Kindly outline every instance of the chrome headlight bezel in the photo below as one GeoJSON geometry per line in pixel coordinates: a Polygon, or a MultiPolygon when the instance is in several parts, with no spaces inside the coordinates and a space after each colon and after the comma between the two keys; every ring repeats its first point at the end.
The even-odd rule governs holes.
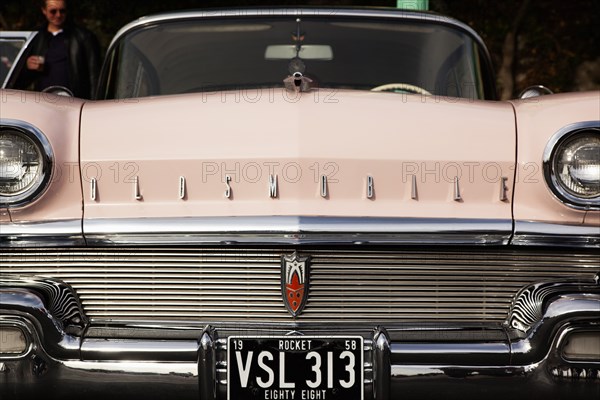
{"type": "Polygon", "coordinates": [[[600,121],[588,121],[571,124],[564,127],[554,134],[546,146],[543,157],[543,167],[545,180],[548,187],[553,195],[564,204],[572,208],[580,210],[600,209],[600,195],[596,195],[592,197],[579,196],[568,189],[563,181],[559,176],[559,172],[557,171],[556,160],[557,155],[564,145],[570,142],[579,136],[590,135],[600,135],[600,121]]]}
{"type": "Polygon", "coordinates": [[[4,119],[0,119],[0,133],[8,133],[21,137],[35,145],[40,155],[40,159],[41,165],[32,184],[22,191],[14,194],[0,194],[0,207],[9,207],[13,208],[27,205],[39,198],[45,191],[48,188],[52,173],[54,160],[54,155],[49,141],[45,135],[36,127],[24,121],[4,119]]]}

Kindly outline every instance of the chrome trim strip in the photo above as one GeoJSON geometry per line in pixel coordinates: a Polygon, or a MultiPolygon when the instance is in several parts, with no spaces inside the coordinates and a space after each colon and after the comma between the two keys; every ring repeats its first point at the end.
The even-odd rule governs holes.
{"type": "Polygon", "coordinates": [[[195,362],[197,357],[198,348],[198,344],[197,340],[157,340],[92,338],[83,340],[81,347],[82,360],[106,361],[113,360],[144,361],[195,362]]]}
{"type": "Polygon", "coordinates": [[[374,379],[373,390],[374,390],[373,397],[377,400],[390,400],[390,394],[391,360],[391,344],[388,334],[384,328],[380,327],[376,329],[373,340],[373,375],[374,379]]]}
{"type": "Polygon", "coordinates": [[[368,199],[372,199],[374,196],[374,178],[370,175],[368,175],[367,178],[366,183],[366,196],[368,199]]]}
{"type": "Polygon", "coordinates": [[[418,199],[417,180],[416,175],[412,175],[411,197],[411,199],[415,200],[419,200],[418,199]]]}
{"type": "Polygon", "coordinates": [[[45,222],[36,222],[14,223],[3,222],[0,227],[0,248],[5,247],[25,247],[33,245],[38,246],[47,245],[52,247],[66,245],[81,245],[85,244],[82,232],[82,223],[80,219],[70,219],[45,222]]]}
{"type": "Polygon", "coordinates": [[[322,174],[320,182],[321,183],[320,188],[320,194],[322,198],[327,198],[328,196],[328,187],[327,176],[322,174]]]}
{"type": "Polygon", "coordinates": [[[224,194],[225,198],[230,199],[231,199],[232,191],[232,189],[230,183],[232,179],[230,175],[225,175],[225,181],[226,189],[224,194]]]}
{"type": "Polygon", "coordinates": [[[600,244],[600,233],[597,226],[555,224],[532,221],[521,221],[517,220],[515,223],[515,232],[510,244],[515,245],[529,245],[548,246],[581,247],[597,248],[600,244]]]}
{"type": "Polygon", "coordinates": [[[499,200],[503,202],[508,201],[508,191],[509,189],[507,185],[508,179],[507,177],[501,177],[500,182],[500,189],[499,200]]]}
{"type": "Polygon", "coordinates": [[[200,339],[200,345],[197,353],[198,359],[197,363],[198,367],[198,373],[200,392],[200,400],[211,400],[217,398],[216,373],[216,344],[214,339],[215,333],[211,326],[207,326],[204,331],[200,339]]]}
{"type": "Polygon", "coordinates": [[[277,198],[278,196],[278,182],[277,175],[270,174],[269,177],[269,182],[268,186],[269,196],[271,198],[277,198]]]}
{"type": "Polygon", "coordinates": [[[586,199],[580,198],[567,192],[558,181],[558,179],[554,173],[552,166],[553,162],[552,157],[558,143],[567,138],[582,131],[591,130],[596,130],[600,129],[600,121],[582,121],[564,126],[555,133],[548,142],[545,148],[543,156],[543,168],[546,185],[552,194],[560,201],[567,206],[579,210],[600,209],[600,197],[586,199]]]}
{"type": "Polygon", "coordinates": [[[172,218],[108,219],[87,219],[83,222],[86,241],[90,244],[202,244],[229,243],[296,244],[443,244],[481,244],[494,245],[507,244],[512,231],[512,221],[499,219],[390,218],[362,217],[310,217],[288,216],[260,216],[256,217],[218,217],[172,218]]]}
{"type": "Polygon", "coordinates": [[[440,14],[410,11],[393,8],[375,8],[371,9],[363,8],[313,8],[309,7],[303,8],[291,8],[276,7],[272,8],[255,8],[221,9],[174,12],[142,17],[127,24],[118,31],[112,40],[108,48],[108,55],[121,37],[130,31],[158,23],[190,19],[199,19],[253,17],[292,17],[296,16],[309,17],[351,17],[374,18],[386,18],[428,22],[451,26],[459,29],[470,35],[482,48],[489,58],[489,54],[481,37],[468,25],[460,21],[440,14]]]}
{"type": "Polygon", "coordinates": [[[151,380],[155,380],[157,376],[178,377],[184,378],[189,377],[196,377],[198,374],[196,363],[163,363],[141,362],[122,361],[110,362],[82,361],[65,361],[64,364],[69,370],[95,372],[104,374],[109,373],[115,373],[120,375],[118,376],[137,375],[151,376],[148,379],[148,384],[151,384],[151,380]]]}
{"type": "Polygon", "coordinates": [[[96,201],[97,199],[97,182],[96,178],[92,178],[90,182],[91,187],[90,190],[90,197],[91,201],[96,201]]]}
{"type": "Polygon", "coordinates": [[[143,198],[140,190],[139,179],[138,175],[137,177],[136,175],[134,178],[134,199],[139,201],[143,198]]]}
{"type": "Polygon", "coordinates": [[[459,182],[459,178],[455,176],[454,181],[454,193],[453,200],[457,202],[461,202],[462,200],[462,199],[459,182]]]}
{"type": "MultiPolygon", "coordinates": [[[[378,244],[487,244],[491,245],[508,244],[512,229],[512,220],[477,219],[469,220],[454,219],[339,217],[303,217],[268,216],[260,217],[141,218],[137,219],[88,219],[83,221],[84,237],[80,219],[44,222],[4,223],[0,226],[0,248],[5,247],[84,245],[87,239],[90,244],[213,244],[223,242],[301,244],[317,243],[378,244]]],[[[595,226],[553,224],[533,221],[515,221],[515,232],[510,244],[515,245],[559,246],[570,247],[596,247],[600,245],[600,234],[595,226]]]]}
{"type": "Polygon", "coordinates": [[[182,200],[184,200],[186,196],[186,179],[184,176],[180,176],[179,181],[179,189],[178,198],[182,200]]]}

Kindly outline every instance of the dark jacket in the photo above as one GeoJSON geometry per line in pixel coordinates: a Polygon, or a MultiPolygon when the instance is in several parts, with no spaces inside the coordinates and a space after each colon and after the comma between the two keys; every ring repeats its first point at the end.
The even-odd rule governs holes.
{"type": "MultiPolygon", "coordinates": [[[[90,30],[70,24],[64,27],[64,37],[68,49],[69,67],[68,73],[69,77],[69,83],[68,87],[76,97],[89,99],[94,98],[98,82],[100,66],[100,53],[98,41],[94,34],[90,30]]],[[[26,59],[31,55],[44,55],[48,48],[48,44],[53,35],[47,31],[47,26],[43,26],[39,31],[28,48],[24,57],[24,62],[21,66],[21,70],[16,79],[15,84],[10,86],[16,89],[27,89],[39,78],[40,72],[28,70],[26,66],[26,59]]]]}

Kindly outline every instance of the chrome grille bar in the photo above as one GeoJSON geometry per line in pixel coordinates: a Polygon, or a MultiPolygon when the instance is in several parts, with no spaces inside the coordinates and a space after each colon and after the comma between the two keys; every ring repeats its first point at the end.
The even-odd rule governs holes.
{"type": "MultiPolygon", "coordinates": [[[[560,253],[481,249],[469,250],[434,250],[430,248],[423,251],[341,250],[298,250],[303,254],[311,256],[311,288],[307,307],[297,321],[315,322],[343,320],[379,323],[410,321],[435,322],[501,322],[506,318],[512,298],[521,288],[534,282],[555,279],[575,278],[590,279],[599,271],[598,254],[589,252],[577,255],[560,253]]],[[[291,254],[296,249],[280,249],[140,248],[96,248],[92,249],[6,249],[0,255],[0,273],[21,276],[39,276],[62,280],[71,285],[80,297],[86,314],[93,320],[131,320],[166,319],[192,322],[227,321],[287,322],[292,320],[282,303],[280,289],[280,261],[282,254],[291,254]]]]}

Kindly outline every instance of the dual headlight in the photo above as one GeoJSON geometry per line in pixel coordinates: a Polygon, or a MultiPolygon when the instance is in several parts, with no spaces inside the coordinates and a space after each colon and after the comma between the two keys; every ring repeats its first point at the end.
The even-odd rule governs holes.
{"type": "Polygon", "coordinates": [[[544,166],[546,182],[554,194],[562,201],[575,208],[600,208],[600,122],[594,121],[568,126],[559,131],[548,144],[544,156],[544,166]]]}
{"type": "Polygon", "coordinates": [[[52,153],[51,148],[45,136],[35,127],[19,122],[3,120],[0,126],[0,206],[18,206],[34,200],[44,191],[49,181],[52,168],[52,153]]]}

